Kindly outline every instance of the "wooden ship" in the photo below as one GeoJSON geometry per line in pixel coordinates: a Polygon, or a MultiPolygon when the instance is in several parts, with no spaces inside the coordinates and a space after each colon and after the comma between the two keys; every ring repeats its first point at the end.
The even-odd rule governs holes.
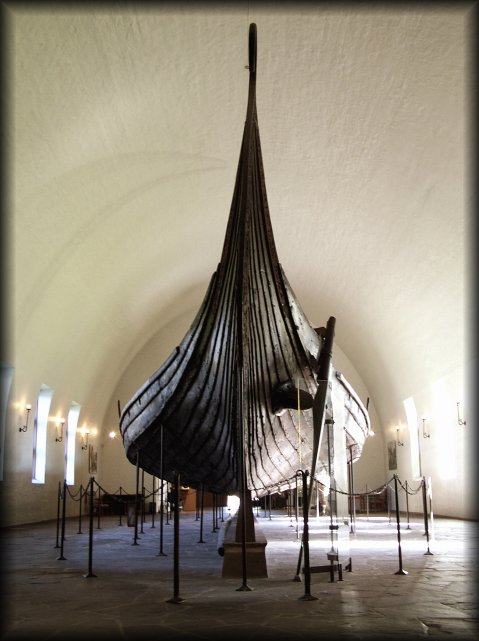
{"type": "Polygon", "coordinates": [[[128,459],[150,474],[173,483],[180,473],[182,484],[220,494],[234,494],[246,489],[258,497],[284,489],[299,469],[308,470],[312,478],[326,478],[329,472],[327,442],[323,437],[325,422],[331,423],[339,412],[351,460],[358,460],[369,429],[368,413],[355,392],[331,363],[335,318],[330,317],[324,328],[314,329],[307,320],[283,271],[277,255],[270,218],[262,159],[255,95],[256,83],[257,39],[256,25],[251,24],[249,31],[249,89],[246,118],[234,190],[221,258],[197,315],[183,339],[157,371],[142,385],[120,412],[120,430],[128,459]]]}

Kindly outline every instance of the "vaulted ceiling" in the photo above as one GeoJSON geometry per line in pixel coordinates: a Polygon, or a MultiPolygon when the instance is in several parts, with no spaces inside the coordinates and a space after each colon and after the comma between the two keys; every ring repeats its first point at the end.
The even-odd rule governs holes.
{"type": "Polygon", "coordinates": [[[7,19],[8,174],[7,225],[10,247],[9,360],[15,367],[19,397],[47,382],[66,403],[72,398],[100,422],[118,382],[132,360],[160,332],[193,319],[220,256],[232,195],[246,109],[249,22],[258,27],[257,106],[270,211],[280,262],[312,326],[324,325],[330,315],[336,316],[336,342],[360,374],[384,422],[410,393],[467,363],[469,236],[467,144],[471,4],[394,5],[286,4],[182,4],[70,5],[24,5],[6,2],[3,10],[7,19]]]}

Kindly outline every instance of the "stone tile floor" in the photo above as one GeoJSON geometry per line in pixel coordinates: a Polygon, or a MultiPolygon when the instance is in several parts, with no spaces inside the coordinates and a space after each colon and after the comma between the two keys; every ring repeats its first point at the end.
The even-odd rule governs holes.
{"type": "MultiPolygon", "coordinates": [[[[139,529],[135,546],[134,528],[110,515],[94,521],[91,567],[88,552],[88,518],[82,521],[82,533],[78,533],[78,519],[67,519],[62,560],[57,560],[62,551],[56,546],[56,521],[2,530],[3,577],[2,592],[2,640],[93,639],[126,640],[137,639],[219,641],[242,639],[305,641],[313,639],[455,639],[478,639],[477,574],[477,524],[454,519],[435,518],[429,528],[429,554],[422,516],[410,516],[409,529],[403,514],[400,529],[402,561],[400,565],[396,520],[386,515],[357,515],[354,534],[349,523],[341,523],[337,544],[343,567],[343,580],[331,582],[329,573],[314,573],[311,579],[311,593],[318,600],[304,601],[305,582],[294,581],[300,545],[300,526],[283,512],[258,513],[257,521],[268,541],[266,552],[269,578],[247,580],[251,591],[238,591],[243,579],[221,578],[223,558],[217,553],[219,532],[213,530],[212,511],[205,513],[202,539],[195,513],[181,513],[180,524],[179,595],[184,599],[181,603],[168,603],[173,594],[173,521],[163,525],[163,557],[160,553],[160,529],[157,515],[153,528],[150,515],[139,529]],[[344,570],[350,558],[352,571],[344,570]],[[395,574],[402,567],[408,574],[395,574]]],[[[311,565],[324,565],[331,546],[328,516],[310,518],[311,565]]]]}

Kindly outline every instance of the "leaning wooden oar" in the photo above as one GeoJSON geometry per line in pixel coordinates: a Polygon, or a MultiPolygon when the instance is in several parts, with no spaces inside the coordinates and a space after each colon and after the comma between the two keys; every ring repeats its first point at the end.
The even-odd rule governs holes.
{"type": "MultiPolygon", "coordinates": [[[[313,402],[313,445],[310,482],[308,492],[308,496],[303,498],[309,514],[316,467],[318,458],[325,419],[327,404],[328,387],[332,360],[332,352],[334,337],[335,321],[335,317],[330,317],[327,324],[324,342],[320,354],[318,366],[318,387],[313,402]]],[[[303,548],[303,538],[302,540],[299,555],[295,580],[300,582],[300,569],[302,560],[303,548]]]]}

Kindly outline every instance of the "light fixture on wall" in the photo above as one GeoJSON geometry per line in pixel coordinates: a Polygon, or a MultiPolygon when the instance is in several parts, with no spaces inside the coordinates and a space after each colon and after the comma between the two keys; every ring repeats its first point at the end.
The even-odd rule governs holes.
{"type": "Polygon", "coordinates": [[[422,419],[423,425],[423,438],[430,438],[430,434],[426,432],[425,425],[425,423],[426,419],[424,418],[422,419]]]}
{"type": "Polygon", "coordinates": [[[404,446],[404,443],[399,440],[399,436],[400,428],[399,426],[396,428],[397,432],[397,445],[400,446],[404,446]]]}
{"type": "Polygon", "coordinates": [[[62,442],[63,438],[63,430],[65,422],[65,418],[55,418],[56,428],[56,434],[55,441],[58,442],[62,442]]]}
{"type": "Polygon", "coordinates": [[[117,432],[113,430],[111,430],[108,435],[111,440],[115,439],[117,435],[117,432]]]}
{"type": "Polygon", "coordinates": [[[25,408],[26,412],[26,415],[25,424],[19,427],[19,431],[22,432],[26,432],[28,428],[29,415],[31,410],[31,404],[26,404],[25,408]]]}
{"type": "Polygon", "coordinates": [[[460,416],[460,402],[457,402],[457,407],[458,425],[461,426],[465,426],[466,424],[466,420],[462,419],[460,416]]]}

